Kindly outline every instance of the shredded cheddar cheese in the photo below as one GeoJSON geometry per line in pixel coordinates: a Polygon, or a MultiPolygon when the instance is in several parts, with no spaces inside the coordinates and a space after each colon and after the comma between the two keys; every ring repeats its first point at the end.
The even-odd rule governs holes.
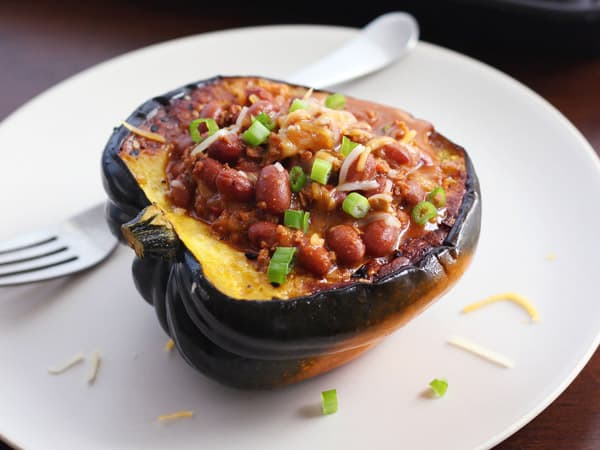
{"type": "Polygon", "coordinates": [[[164,347],[164,351],[167,352],[171,351],[173,349],[174,345],[174,341],[171,339],[169,339],[166,343],[164,347]]]}
{"type": "Polygon", "coordinates": [[[90,384],[94,383],[96,379],[100,364],[100,353],[96,350],[92,355],[92,356],[91,360],[92,364],[90,372],[88,376],[87,382],[90,384]]]}
{"type": "Polygon", "coordinates": [[[175,420],[185,418],[189,418],[193,417],[194,412],[190,410],[183,410],[176,412],[172,413],[158,416],[157,420],[161,422],[175,420]]]}
{"type": "Polygon", "coordinates": [[[135,134],[142,137],[161,143],[166,143],[166,139],[162,135],[149,131],[138,128],[122,120],[121,124],[130,131],[135,134]]]}
{"type": "Polygon", "coordinates": [[[55,375],[60,374],[76,365],[77,364],[82,362],[85,358],[81,351],[59,367],[52,368],[48,368],[48,373],[55,375]]]}
{"type": "Polygon", "coordinates": [[[395,144],[397,140],[389,136],[379,136],[377,137],[372,138],[367,142],[366,147],[367,147],[372,151],[374,151],[389,144],[395,144]]]}
{"type": "Polygon", "coordinates": [[[357,165],[356,166],[356,170],[357,172],[361,172],[364,170],[366,163],[368,157],[371,151],[372,150],[368,147],[367,146],[366,150],[361,153],[358,159],[357,165]]]}
{"type": "Polygon", "coordinates": [[[511,301],[524,309],[528,313],[531,318],[532,322],[536,322],[540,320],[540,317],[538,312],[531,302],[525,297],[514,292],[508,292],[500,294],[494,295],[477,302],[471,304],[464,307],[462,311],[464,313],[468,313],[487,305],[503,300],[511,301]]]}
{"type": "Polygon", "coordinates": [[[448,338],[447,342],[456,347],[470,352],[497,365],[507,368],[511,368],[514,366],[514,362],[501,354],[485,348],[477,344],[460,337],[455,337],[448,338]]]}
{"type": "Polygon", "coordinates": [[[329,161],[338,165],[339,167],[339,161],[337,157],[328,152],[323,150],[319,150],[314,156],[314,158],[323,159],[329,161]]]}
{"type": "Polygon", "coordinates": [[[417,135],[417,131],[413,129],[410,129],[407,133],[406,132],[400,141],[401,142],[407,144],[412,142],[416,136],[417,135]]]}

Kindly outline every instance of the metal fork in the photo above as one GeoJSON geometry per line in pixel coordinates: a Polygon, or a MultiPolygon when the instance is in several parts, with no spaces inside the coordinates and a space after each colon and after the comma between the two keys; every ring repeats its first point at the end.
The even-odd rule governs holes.
{"type": "Polygon", "coordinates": [[[14,238],[0,243],[0,287],[29,283],[65,276],[82,270],[97,264],[106,258],[116,246],[117,240],[110,232],[104,217],[104,204],[99,204],[78,214],[62,223],[29,233],[22,234],[14,238]]]}

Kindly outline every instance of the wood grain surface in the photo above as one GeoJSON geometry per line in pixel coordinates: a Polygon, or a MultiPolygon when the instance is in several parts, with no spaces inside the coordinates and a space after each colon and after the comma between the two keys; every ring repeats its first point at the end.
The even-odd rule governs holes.
{"type": "MultiPolygon", "coordinates": [[[[199,5],[184,2],[136,1],[56,2],[3,0],[0,4],[0,121],[31,98],[58,82],[101,61],[131,50],[168,39],[214,30],[243,26],[282,23],[324,23],[361,26],[385,10],[404,9],[414,13],[421,25],[423,39],[467,53],[502,70],[536,91],[555,106],[578,127],[600,155],[600,21],[565,21],[550,17],[516,16],[511,12],[468,9],[460,1],[442,7],[433,2],[373,2],[372,8],[346,14],[308,7],[270,8],[229,7],[212,9],[203,2],[199,5]],[[507,28],[505,18],[511,19],[507,28]]],[[[494,449],[499,450],[600,450],[600,352],[596,351],[589,363],[565,392],[535,419],[494,449]]],[[[0,441],[0,450],[11,449],[0,441]]]]}

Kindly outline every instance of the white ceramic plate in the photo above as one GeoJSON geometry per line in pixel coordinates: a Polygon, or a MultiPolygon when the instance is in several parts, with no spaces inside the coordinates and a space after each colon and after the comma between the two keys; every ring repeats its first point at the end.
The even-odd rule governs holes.
{"type": "MultiPolygon", "coordinates": [[[[421,42],[413,54],[387,70],[344,87],[346,93],[404,108],[433,122],[440,131],[469,150],[482,183],[484,213],[480,246],[471,267],[456,287],[439,302],[362,358],[336,371],[289,388],[264,392],[248,392],[225,388],[192,371],[177,354],[162,351],[166,340],[151,310],[135,291],[130,275],[131,252],[121,247],[103,266],[71,278],[0,291],[0,435],[26,449],[190,449],[205,448],[261,450],[322,448],[359,449],[483,449],[501,441],[539,413],[572,381],[598,345],[600,334],[600,304],[597,300],[598,211],[593,205],[600,196],[599,162],[587,142],[566,119],[535,94],[501,73],[455,53],[421,42]],[[465,304],[510,289],[531,297],[541,313],[541,323],[530,324],[525,313],[513,304],[497,304],[467,316],[458,313],[465,304]],[[504,370],[445,344],[451,334],[467,337],[511,357],[517,365],[504,370]],[[91,387],[85,381],[89,367],[83,364],[57,377],[45,371],[81,350],[88,354],[97,349],[103,354],[97,382],[91,387]],[[321,390],[338,388],[340,411],[326,418],[318,414],[321,390]],[[449,379],[448,394],[435,401],[421,395],[435,376],[449,379]],[[194,418],[166,424],[155,421],[158,415],[184,409],[194,410],[194,418]],[[544,259],[550,253],[557,255],[554,261],[544,259]]],[[[113,127],[145,99],[192,81],[218,74],[258,74],[281,79],[353,36],[354,30],[327,27],[289,26],[234,30],[168,42],[120,57],[77,75],[28,103],[0,126],[2,178],[2,214],[0,238],[64,218],[104,198],[99,175],[99,155],[113,127]]]]}

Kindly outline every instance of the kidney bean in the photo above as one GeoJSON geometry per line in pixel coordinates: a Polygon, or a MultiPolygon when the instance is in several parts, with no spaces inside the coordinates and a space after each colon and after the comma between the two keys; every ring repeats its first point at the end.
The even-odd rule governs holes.
{"type": "Polygon", "coordinates": [[[288,172],[280,166],[272,165],[266,165],[260,172],[256,185],[256,199],[257,203],[263,203],[266,210],[274,214],[282,213],[290,207],[291,199],[291,190],[288,172]]]}
{"type": "Polygon", "coordinates": [[[216,101],[212,101],[212,102],[205,104],[200,113],[200,117],[207,118],[212,118],[217,122],[219,126],[223,126],[226,115],[226,111],[223,108],[222,104],[216,101]]]}
{"type": "Polygon", "coordinates": [[[174,205],[181,208],[187,208],[189,205],[192,198],[193,187],[189,180],[184,175],[180,175],[180,176],[170,182],[169,196],[174,205]]]}
{"type": "Polygon", "coordinates": [[[380,220],[369,223],[363,230],[363,234],[362,238],[366,248],[366,252],[372,256],[376,257],[387,256],[395,249],[401,230],[399,227],[387,224],[385,220],[380,220]]]}
{"type": "Polygon", "coordinates": [[[370,180],[374,177],[376,170],[376,164],[373,155],[369,154],[366,160],[362,171],[357,171],[357,167],[360,156],[351,164],[348,170],[346,177],[346,182],[370,180]]]}
{"type": "Polygon", "coordinates": [[[361,262],[365,253],[365,246],[356,230],[352,226],[346,225],[338,225],[329,229],[326,234],[326,241],[329,248],[334,251],[337,257],[337,261],[340,265],[353,266],[361,262]]]}
{"type": "Polygon", "coordinates": [[[421,185],[416,180],[408,179],[398,184],[398,187],[403,200],[409,205],[415,205],[421,201],[425,198],[425,192],[421,185]]]}
{"type": "Polygon", "coordinates": [[[206,158],[196,162],[193,170],[193,174],[196,179],[203,181],[206,186],[213,190],[217,190],[216,183],[216,178],[223,168],[223,165],[217,161],[211,158],[206,158]]]}
{"type": "Polygon", "coordinates": [[[386,160],[397,164],[402,165],[409,163],[411,159],[408,151],[398,144],[391,143],[386,145],[381,148],[381,152],[386,160]]]}
{"type": "Polygon", "coordinates": [[[331,260],[327,251],[325,248],[320,246],[305,245],[298,248],[297,260],[298,264],[308,271],[318,276],[323,276],[328,273],[331,268],[332,264],[331,260]]]}
{"type": "Polygon", "coordinates": [[[251,181],[239,171],[229,168],[225,168],[220,171],[215,180],[216,187],[221,195],[228,200],[242,202],[246,202],[252,200],[254,193],[254,187],[251,181]]]}
{"type": "Polygon", "coordinates": [[[207,152],[209,156],[223,163],[235,163],[241,156],[245,146],[240,137],[236,134],[228,134],[218,139],[207,148],[207,152]]]}
{"type": "Polygon", "coordinates": [[[248,238],[254,245],[260,248],[263,247],[272,247],[278,243],[277,224],[271,222],[261,221],[251,225],[248,230],[248,238]]]}

